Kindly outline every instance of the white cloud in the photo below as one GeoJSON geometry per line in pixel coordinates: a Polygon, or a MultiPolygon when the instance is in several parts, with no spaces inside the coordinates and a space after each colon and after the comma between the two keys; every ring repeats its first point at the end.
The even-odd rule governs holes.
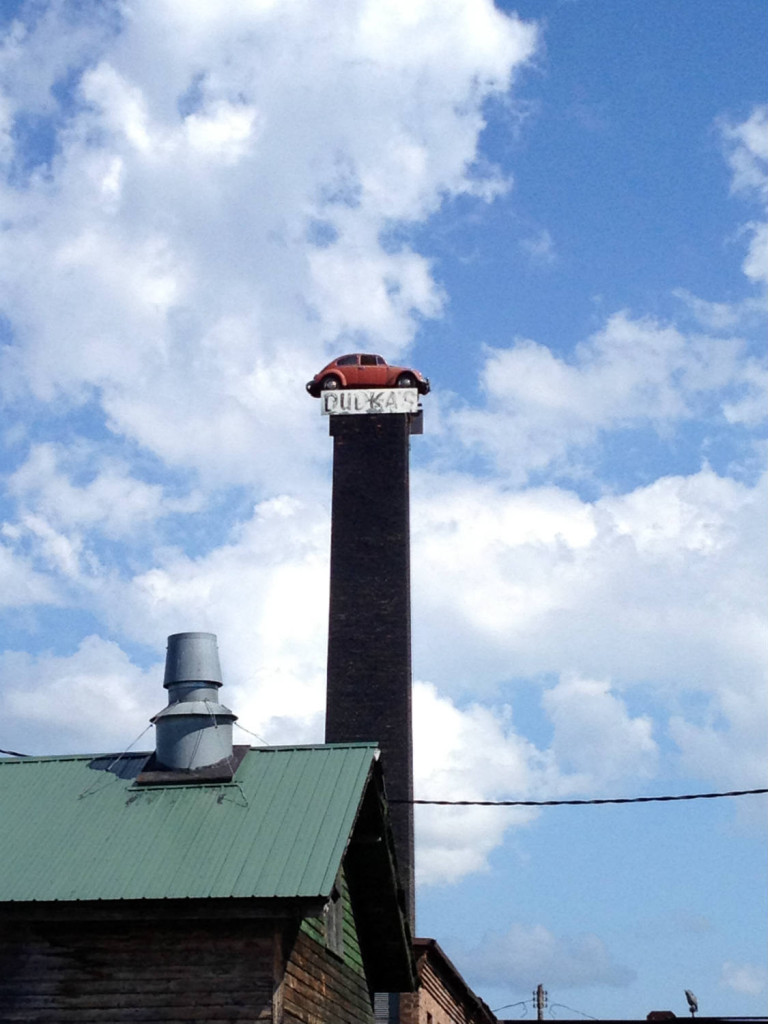
{"type": "Polygon", "coordinates": [[[152,131],[146,101],[142,91],[138,86],[130,85],[116,69],[106,62],[102,62],[95,68],[86,72],[82,77],[81,88],[83,99],[102,114],[100,119],[102,127],[124,137],[130,146],[147,155],[162,144],[162,140],[152,131]]]}
{"type": "MultiPolygon", "coordinates": [[[[237,529],[230,542],[195,560],[177,550],[158,551],[158,566],[127,580],[96,570],[68,549],[47,554],[50,559],[59,558],[61,576],[73,577],[81,605],[90,606],[121,635],[155,651],[161,661],[167,635],[192,629],[217,633],[224,678],[223,701],[239,715],[239,724],[266,742],[322,742],[325,692],[325,638],[328,602],[328,528],[325,513],[283,497],[259,505],[251,520],[237,529]]],[[[90,636],[72,656],[38,658],[8,651],[4,678],[18,682],[6,687],[6,725],[13,730],[33,721],[52,729],[74,749],[109,749],[131,739],[145,721],[165,704],[161,667],[144,674],[116,644],[90,636]],[[72,682],[72,700],[65,712],[58,708],[72,682]]],[[[43,537],[46,553],[59,537],[43,537]]],[[[241,733],[240,742],[259,742],[241,733]]]]}
{"type": "Polygon", "coordinates": [[[550,266],[556,262],[557,256],[555,245],[550,230],[542,229],[530,236],[521,240],[520,247],[531,259],[534,264],[550,266]]]}
{"type": "Polygon", "coordinates": [[[596,935],[588,933],[562,937],[556,935],[541,924],[515,923],[505,934],[488,933],[478,947],[467,954],[462,961],[463,968],[474,983],[499,984],[509,987],[533,989],[541,978],[546,978],[548,987],[573,988],[596,985],[627,986],[635,979],[635,972],[630,968],[617,964],[603,943],[596,935]]]}
{"type": "Polygon", "coordinates": [[[625,779],[643,779],[655,775],[658,758],[658,749],[652,735],[652,721],[646,716],[630,717],[623,701],[612,692],[608,683],[569,675],[543,694],[542,703],[554,725],[553,752],[562,768],[576,771],[582,791],[596,792],[625,779]]]}
{"type": "Polygon", "coordinates": [[[768,106],[759,106],[754,108],[749,117],[742,123],[723,122],[721,126],[722,134],[727,147],[728,160],[733,174],[732,187],[734,192],[753,193],[768,201],[768,106]]]}
{"type": "Polygon", "coordinates": [[[740,964],[727,960],[722,967],[720,981],[722,986],[741,994],[754,995],[759,995],[766,989],[766,981],[768,973],[764,965],[748,964],[740,964]]]}
{"type": "Polygon", "coordinates": [[[29,110],[36,113],[49,114],[55,109],[56,102],[51,91],[51,84],[62,82],[71,68],[78,68],[89,62],[115,31],[114,11],[104,4],[90,8],[86,18],[79,22],[60,0],[56,1],[34,11],[34,27],[25,24],[22,16],[28,12],[20,11],[20,16],[9,24],[0,43],[0,78],[12,117],[20,110],[29,110]]]}
{"type": "Polygon", "coordinates": [[[367,332],[375,345],[396,343],[400,347],[406,344],[412,334],[414,314],[433,317],[441,312],[441,297],[432,280],[428,261],[407,249],[396,253],[376,252],[375,242],[366,231],[346,231],[338,243],[310,254],[309,261],[313,282],[310,295],[313,307],[332,334],[341,335],[361,330],[367,332]]]}
{"type": "Polygon", "coordinates": [[[0,68],[10,118],[29,110],[56,114],[57,152],[45,174],[32,172],[22,190],[6,179],[0,187],[7,218],[0,299],[13,331],[13,344],[3,351],[2,387],[8,395],[81,404],[95,398],[113,432],[133,438],[171,464],[197,467],[217,482],[261,482],[274,492],[310,475],[318,448],[297,440],[296,424],[311,422],[302,383],[314,372],[320,353],[347,335],[364,336],[393,356],[410,343],[421,318],[439,315],[443,299],[421,254],[385,241],[397,221],[423,221],[451,194],[489,199],[505,186],[493,169],[481,174],[476,163],[484,100],[502,93],[536,48],[536,31],[483,0],[382,5],[364,0],[341,7],[332,19],[308,0],[292,3],[241,3],[226,13],[172,0],[142,0],[111,24],[52,5],[29,30],[18,25],[3,53],[0,68]],[[74,100],[56,101],[63,78],[78,83],[74,100]],[[329,227],[322,246],[307,229],[318,220],[329,227]]]}
{"type": "MultiPolygon", "coordinates": [[[[1,694],[3,719],[8,727],[21,734],[32,724],[50,732],[54,722],[59,752],[64,752],[61,745],[82,752],[84,742],[90,751],[123,750],[147,727],[149,717],[163,706],[162,671],[143,672],[136,667],[118,645],[97,636],[87,636],[72,656],[42,655],[35,657],[23,652],[7,651],[0,655],[0,673],[7,682],[1,694]],[[156,680],[158,684],[154,692],[150,684],[156,680]]],[[[138,749],[152,749],[152,740],[145,739],[138,749]]],[[[26,752],[50,753],[46,750],[26,752]]]]}
{"type": "Polygon", "coordinates": [[[721,129],[727,152],[728,161],[732,171],[732,191],[758,201],[762,208],[763,220],[746,222],[742,230],[749,238],[748,250],[742,268],[747,277],[756,283],[768,284],[768,221],[764,218],[768,212],[768,106],[756,106],[746,121],[736,124],[725,121],[721,123],[721,129]]]}
{"type": "Polygon", "coordinates": [[[721,302],[706,300],[694,295],[685,289],[679,288],[673,290],[671,294],[681,302],[697,324],[706,331],[718,334],[736,331],[742,326],[764,318],[765,312],[765,304],[761,299],[751,296],[737,302],[721,302]]]}
{"type": "Polygon", "coordinates": [[[427,635],[444,615],[444,625],[437,634],[443,644],[458,623],[485,638],[506,644],[524,632],[558,602],[556,577],[547,574],[559,564],[559,571],[568,577],[573,567],[557,558],[560,551],[588,549],[597,528],[588,506],[581,503],[573,494],[553,488],[508,493],[497,485],[460,476],[414,478],[416,500],[412,525],[414,540],[414,587],[421,614],[426,613],[430,619],[427,635]]]}
{"type": "Polygon", "coordinates": [[[18,526],[13,526],[8,534],[15,540],[22,537],[33,544],[41,562],[49,571],[53,577],[59,576],[68,581],[76,581],[80,576],[82,569],[81,559],[83,544],[81,537],[76,534],[70,535],[54,527],[42,516],[32,513],[22,514],[18,526]]]}
{"type": "Polygon", "coordinates": [[[229,164],[246,154],[249,143],[254,144],[258,121],[257,110],[248,107],[221,101],[212,105],[211,109],[205,115],[191,114],[184,121],[190,143],[193,147],[214,156],[218,156],[229,164]]]}
{"type": "Polygon", "coordinates": [[[33,446],[25,463],[8,478],[8,493],[17,499],[23,508],[34,509],[37,519],[43,518],[49,523],[76,533],[84,529],[92,529],[113,538],[121,537],[166,515],[193,511],[201,504],[199,495],[184,499],[169,499],[160,484],[149,484],[133,477],[127,465],[117,460],[107,458],[91,445],[65,447],[48,443],[33,446]],[[73,482],[73,474],[87,474],[88,481],[80,484],[73,482]]]}
{"type": "MultiPolygon", "coordinates": [[[[571,730],[601,726],[605,772],[631,770],[653,775],[656,754],[654,742],[666,730],[663,721],[654,726],[628,710],[627,695],[636,687],[650,688],[672,717],[672,733],[686,767],[702,778],[724,782],[756,777],[765,746],[755,723],[763,720],[766,631],[762,615],[765,481],[752,488],[705,469],[690,477],[667,477],[625,495],[603,497],[591,503],[554,487],[510,492],[497,484],[459,477],[415,477],[413,579],[415,612],[420,629],[414,635],[416,672],[438,681],[443,695],[492,698],[496,693],[513,694],[516,679],[561,680],[547,699],[555,719],[560,698],[564,707],[583,690],[594,714],[571,722],[563,715],[560,754],[567,754],[571,730]],[[688,707],[688,696],[697,695],[695,712],[688,707]]],[[[589,782],[600,787],[613,781],[595,774],[589,782]]]]}
{"type": "Polygon", "coordinates": [[[669,732],[680,750],[683,772],[695,777],[705,777],[717,765],[717,777],[729,785],[750,788],[756,786],[763,775],[768,754],[768,737],[764,728],[766,703],[764,691],[759,687],[748,687],[731,678],[726,678],[722,682],[719,692],[714,695],[702,722],[689,721],[679,714],[670,719],[669,732]]]}
{"type": "Polygon", "coordinates": [[[229,542],[196,559],[176,550],[159,553],[157,566],[122,584],[110,581],[95,592],[96,600],[106,600],[116,627],[143,643],[153,643],[160,649],[170,633],[198,629],[217,633],[227,692],[225,701],[240,717],[240,724],[270,742],[322,741],[324,701],[325,652],[328,600],[328,522],[323,510],[283,496],[258,505],[251,519],[234,530],[229,542]]]}
{"type": "Polygon", "coordinates": [[[762,548],[764,481],[751,488],[706,469],[690,477],[667,477],[622,496],[608,496],[589,502],[558,488],[539,488],[518,492],[494,483],[457,475],[416,477],[414,512],[414,601],[426,623],[421,640],[451,686],[480,686],[491,677],[557,672],[569,665],[596,678],[611,677],[623,681],[694,676],[712,686],[723,666],[714,648],[744,655],[743,668],[754,661],[763,638],[754,615],[763,580],[755,553],[762,548]],[[466,673],[452,650],[452,636],[466,637],[466,673]],[[702,678],[697,672],[715,657],[702,678]],[[702,593],[701,580],[708,579],[709,591],[702,593]],[[699,644],[707,654],[694,654],[699,644]],[[730,609],[723,623],[723,607],[730,609]]]}
{"type": "MultiPolygon", "coordinates": [[[[218,634],[226,692],[223,699],[240,717],[239,724],[269,743],[322,741],[325,692],[325,649],[327,624],[329,528],[326,509],[282,496],[259,504],[250,519],[234,527],[227,540],[196,559],[175,548],[156,548],[149,568],[122,574],[101,564],[91,530],[55,529],[44,517],[30,514],[4,528],[6,544],[0,546],[0,564],[16,587],[11,608],[44,602],[69,605],[92,612],[112,633],[163,655],[167,635],[188,630],[205,630],[218,634]]],[[[79,744],[95,749],[109,748],[111,732],[103,732],[98,714],[84,718],[77,734],[79,744]]],[[[113,644],[58,658],[53,675],[79,674],[86,654],[93,662],[99,651],[119,652],[113,644]]],[[[125,672],[125,688],[120,699],[120,675],[113,672],[100,709],[114,699],[116,708],[133,699],[131,684],[139,669],[125,672]]],[[[73,723],[42,699],[35,703],[40,719],[72,741],[73,723]]],[[[102,497],[75,493],[73,509],[67,509],[67,483],[60,518],[96,514],[102,497]]],[[[148,717],[165,702],[161,673],[142,695],[142,713],[148,717]]],[[[23,688],[17,691],[13,710],[18,722],[25,720],[23,688]]],[[[23,672],[34,677],[34,659],[29,659],[23,672]]],[[[128,665],[128,656],[120,650],[119,657],[128,665]]],[[[111,670],[108,657],[103,671],[111,670]]]]}
{"type": "MultiPolygon", "coordinates": [[[[725,150],[726,159],[732,173],[731,192],[757,205],[759,209],[759,215],[742,224],[735,234],[736,243],[741,246],[746,242],[747,251],[742,263],[742,269],[746,277],[755,284],[764,286],[768,280],[768,143],[768,106],[757,106],[745,121],[738,123],[725,119],[719,120],[719,129],[725,150]]],[[[714,301],[696,296],[681,288],[673,289],[672,294],[683,302],[693,316],[705,330],[719,332],[737,329],[741,326],[764,320],[766,312],[765,287],[760,294],[748,296],[738,301],[714,301]]]]}
{"type": "Polygon", "coordinates": [[[45,604],[58,604],[61,599],[59,588],[54,580],[47,574],[36,569],[28,558],[14,552],[13,548],[16,544],[21,532],[18,526],[3,523],[0,527],[0,577],[3,581],[3,585],[0,589],[0,607],[19,608],[32,605],[45,604]]]}
{"type": "MultiPolygon", "coordinates": [[[[552,744],[543,750],[516,732],[511,706],[496,710],[475,703],[461,709],[429,683],[414,685],[414,784],[416,799],[493,801],[567,798],[577,793],[594,795],[612,785],[636,785],[637,780],[655,774],[658,753],[648,717],[630,717],[623,702],[604,684],[569,676],[543,694],[542,706],[554,725],[552,744]]],[[[539,817],[536,808],[424,806],[416,808],[417,876],[421,885],[454,883],[466,874],[488,869],[488,855],[500,844],[509,828],[525,826],[539,817]]]]}
{"type": "Polygon", "coordinates": [[[672,425],[709,415],[727,418],[740,403],[749,402],[751,410],[761,395],[762,367],[745,355],[745,345],[738,340],[683,334],[677,329],[649,318],[633,319],[624,311],[610,317],[604,328],[576,347],[572,361],[557,356],[547,347],[524,339],[505,349],[488,349],[481,377],[486,399],[486,408],[460,408],[453,417],[453,442],[476,448],[489,456],[513,481],[523,482],[532,471],[564,468],[565,460],[596,443],[604,432],[650,426],[663,433],[672,425]]]}
{"type": "Polygon", "coordinates": [[[10,105],[6,97],[0,94],[0,167],[7,167],[10,163],[14,150],[14,146],[12,132],[12,119],[10,105]]]}
{"type": "Polygon", "coordinates": [[[747,255],[742,265],[745,275],[753,280],[765,282],[768,277],[768,234],[768,223],[750,222],[745,225],[745,230],[751,235],[747,255]]]}
{"type": "MultiPolygon", "coordinates": [[[[514,733],[510,722],[496,718],[490,710],[477,705],[461,710],[428,683],[416,683],[413,696],[414,734],[414,785],[416,797],[422,799],[470,800],[513,799],[519,794],[529,794],[545,775],[556,788],[557,776],[555,766],[529,742],[514,733]]],[[[525,825],[537,816],[536,810],[521,808],[502,808],[421,806],[416,809],[417,875],[420,884],[451,883],[471,872],[487,869],[487,855],[502,841],[505,831],[513,825],[525,825]]]]}

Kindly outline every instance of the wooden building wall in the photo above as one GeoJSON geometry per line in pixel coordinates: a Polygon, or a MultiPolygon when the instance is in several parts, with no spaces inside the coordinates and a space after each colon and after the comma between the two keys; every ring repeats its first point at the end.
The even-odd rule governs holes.
{"type": "Polygon", "coordinates": [[[283,992],[284,1024],[373,1024],[373,1011],[348,890],[343,877],[339,883],[341,888],[340,903],[337,909],[340,914],[340,934],[332,938],[333,925],[329,915],[304,920],[286,964],[283,992]]]}
{"type": "Polygon", "coordinates": [[[341,959],[332,954],[320,943],[302,930],[299,934],[286,967],[283,991],[283,1013],[282,1024],[373,1024],[373,1013],[371,1001],[364,977],[341,959]]]}
{"type": "Polygon", "coordinates": [[[0,926],[0,1020],[5,1024],[184,1024],[191,1022],[273,1021],[274,955],[274,930],[271,923],[243,922],[188,922],[173,924],[150,922],[121,922],[25,923],[17,921],[0,926]]]}
{"type": "Polygon", "coordinates": [[[13,921],[0,924],[0,1024],[218,1024],[239,1022],[281,1024],[373,1024],[373,1013],[349,901],[344,900],[340,954],[328,949],[325,918],[306,919],[302,924],[258,919],[171,922],[146,921],[73,922],[13,921]]]}

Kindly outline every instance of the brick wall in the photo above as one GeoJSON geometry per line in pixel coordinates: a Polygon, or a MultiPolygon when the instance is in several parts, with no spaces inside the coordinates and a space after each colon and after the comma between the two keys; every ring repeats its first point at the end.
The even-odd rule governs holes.
{"type": "MultiPolygon", "coordinates": [[[[375,741],[380,747],[388,799],[410,801],[413,795],[411,684],[409,483],[409,424],[406,415],[331,416],[334,445],[326,742],[375,741]]],[[[413,808],[406,802],[389,806],[401,882],[405,891],[411,926],[414,919],[414,861],[413,808]]]]}

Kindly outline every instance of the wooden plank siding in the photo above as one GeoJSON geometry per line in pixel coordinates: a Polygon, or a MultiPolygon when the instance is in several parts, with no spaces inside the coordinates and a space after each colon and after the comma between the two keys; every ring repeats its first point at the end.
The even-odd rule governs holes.
{"type": "Polygon", "coordinates": [[[192,922],[179,925],[155,923],[16,923],[0,925],[0,1020],[5,1024],[131,1024],[186,1024],[190,1022],[273,1022],[274,944],[273,924],[265,922],[192,922]]]}
{"type": "Polygon", "coordinates": [[[283,1024],[373,1024],[373,1009],[364,973],[355,969],[334,954],[304,930],[300,930],[286,967],[283,995],[283,1024]]]}
{"type": "Polygon", "coordinates": [[[281,921],[275,919],[162,921],[157,919],[84,921],[8,920],[0,924],[0,1024],[176,1024],[240,1022],[279,1024],[373,1024],[373,1011],[348,890],[340,878],[343,945],[339,955],[327,947],[325,916],[281,921]]]}
{"type": "Polygon", "coordinates": [[[284,1001],[284,1024],[373,1024],[373,1009],[358,938],[350,896],[344,873],[341,872],[336,884],[341,896],[340,909],[342,916],[342,949],[335,952],[329,948],[327,915],[305,918],[302,922],[297,939],[287,963],[283,993],[284,1001]]]}
{"type": "MultiPolygon", "coordinates": [[[[341,871],[337,880],[336,886],[341,895],[342,928],[343,942],[342,959],[346,965],[363,976],[365,971],[349,889],[346,879],[345,873],[341,871]]],[[[314,917],[307,917],[302,921],[301,930],[322,945],[327,945],[327,936],[326,915],[314,917]]]]}

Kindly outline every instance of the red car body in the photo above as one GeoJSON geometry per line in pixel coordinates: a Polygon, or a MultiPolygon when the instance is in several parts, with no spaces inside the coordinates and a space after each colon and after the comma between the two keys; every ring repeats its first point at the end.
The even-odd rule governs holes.
{"type": "Polygon", "coordinates": [[[422,395],[430,391],[430,381],[415,369],[389,365],[380,355],[356,353],[338,357],[327,365],[306,384],[307,391],[314,397],[319,397],[321,392],[329,389],[415,387],[422,395]]]}

